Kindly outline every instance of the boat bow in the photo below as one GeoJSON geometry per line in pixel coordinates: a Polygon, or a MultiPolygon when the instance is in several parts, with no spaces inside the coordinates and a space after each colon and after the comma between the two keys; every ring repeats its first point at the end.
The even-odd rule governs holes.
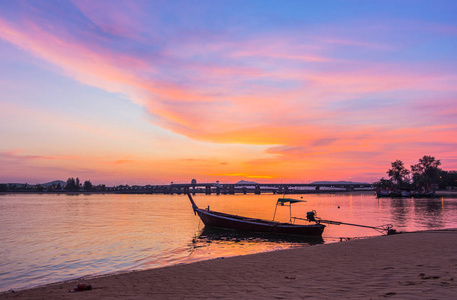
{"type": "Polygon", "coordinates": [[[193,200],[192,195],[191,197],[190,193],[187,193],[187,195],[189,198],[192,205],[192,208],[194,212],[194,215],[198,214],[197,213],[198,208],[194,201],[193,200]]]}

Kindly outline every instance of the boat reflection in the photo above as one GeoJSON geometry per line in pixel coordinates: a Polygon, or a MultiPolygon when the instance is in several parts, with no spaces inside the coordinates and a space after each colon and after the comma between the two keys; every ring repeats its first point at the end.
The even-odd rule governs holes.
{"type": "Polygon", "coordinates": [[[289,244],[287,245],[295,244],[298,246],[319,244],[324,242],[321,236],[308,236],[290,235],[270,233],[261,233],[241,231],[218,228],[205,226],[196,236],[193,241],[195,243],[211,243],[215,242],[238,243],[260,243],[289,244]]]}
{"type": "Polygon", "coordinates": [[[206,226],[198,230],[187,246],[188,254],[186,261],[187,263],[204,260],[251,254],[309,246],[323,243],[324,241],[321,236],[315,237],[286,235],[282,234],[262,233],[257,233],[218,228],[206,226]]]}

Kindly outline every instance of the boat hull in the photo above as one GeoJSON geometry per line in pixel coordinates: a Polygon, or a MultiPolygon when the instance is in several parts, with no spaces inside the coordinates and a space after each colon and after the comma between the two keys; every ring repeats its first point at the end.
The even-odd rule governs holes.
{"type": "Polygon", "coordinates": [[[233,215],[226,214],[197,208],[195,211],[201,219],[205,226],[209,226],[244,231],[259,232],[263,232],[283,234],[288,234],[310,236],[322,236],[325,226],[326,225],[321,224],[305,225],[285,223],[275,222],[258,219],[254,219],[233,215]]]}

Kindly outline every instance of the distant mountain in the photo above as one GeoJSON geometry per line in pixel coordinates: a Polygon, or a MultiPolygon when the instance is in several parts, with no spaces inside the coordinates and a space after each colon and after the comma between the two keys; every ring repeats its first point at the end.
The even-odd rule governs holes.
{"type": "Polygon", "coordinates": [[[252,181],[248,181],[242,180],[238,182],[235,184],[246,185],[258,184],[259,183],[252,181]]]}
{"type": "Polygon", "coordinates": [[[41,186],[43,186],[47,187],[60,184],[63,188],[67,183],[64,181],[60,180],[57,180],[53,181],[46,183],[41,184],[41,186]]]}
{"type": "Polygon", "coordinates": [[[311,183],[312,184],[336,184],[334,185],[343,184],[352,184],[356,185],[365,184],[370,184],[365,182],[361,182],[343,181],[316,181],[311,183]]]}
{"type": "Polygon", "coordinates": [[[37,183],[38,184],[23,183],[6,183],[9,185],[16,186],[17,188],[21,188],[25,187],[26,184],[29,186],[35,186],[40,185],[43,187],[47,187],[55,185],[58,185],[60,182],[61,187],[64,187],[67,183],[64,181],[60,180],[56,180],[50,182],[41,184],[37,183]]]}

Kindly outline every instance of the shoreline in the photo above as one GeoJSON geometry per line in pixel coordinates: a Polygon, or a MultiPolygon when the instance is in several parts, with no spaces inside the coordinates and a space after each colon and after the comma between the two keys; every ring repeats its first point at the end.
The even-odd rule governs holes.
{"type": "MultiPolygon", "coordinates": [[[[0,194],[68,194],[72,195],[83,194],[132,194],[157,195],[185,195],[185,193],[162,193],[140,192],[131,191],[133,192],[107,191],[57,191],[45,191],[41,192],[33,191],[9,191],[7,192],[1,192],[0,194]]],[[[298,194],[316,194],[349,193],[374,193],[374,190],[354,190],[350,191],[344,190],[305,190],[297,192],[291,192],[285,193],[289,195],[298,194]]],[[[200,191],[192,194],[213,195],[231,195],[228,193],[218,193],[214,192],[210,194],[206,194],[205,192],[200,191]]],[[[256,195],[253,190],[249,190],[247,195],[256,195]]],[[[260,194],[275,194],[270,192],[264,192],[260,194]]],[[[242,194],[244,193],[238,192],[234,194],[242,194]]],[[[284,195],[282,194],[276,193],[276,195],[284,195]]]]}
{"type": "Polygon", "coordinates": [[[307,247],[208,260],[153,269],[101,276],[83,280],[72,280],[14,292],[0,293],[0,299],[80,299],[100,299],[117,298],[121,299],[144,298],[174,299],[189,298],[243,298],[258,299],[273,298],[362,299],[391,297],[399,299],[453,299],[457,292],[457,260],[454,253],[457,248],[457,229],[448,229],[405,233],[311,246],[307,247]],[[94,290],[68,293],[77,283],[90,283],[94,290]]]}
{"type": "MultiPolygon", "coordinates": [[[[0,192],[0,195],[13,194],[23,194],[46,195],[81,195],[92,195],[90,194],[99,195],[109,194],[128,195],[185,195],[182,193],[157,193],[135,192],[104,191],[87,191],[71,192],[57,191],[59,192],[51,191],[42,192],[30,191],[10,191],[6,192],[0,192]]],[[[294,193],[290,192],[286,194],[288,195],[321,194],[375,194],[375,190],[355,190],[351,191],[339,190],[307,190],[298,192],[294,193]]],[[[431,199],[443,197],[446,198],[457,198],[457,191],[453,190],[452,191],[444,190],[437,190],[435,194],[437,197],[427,198],[399,197],[386,197],[384,198],[399,199],[431,199]]],[[[229,195],[231,194],[221,193],[219,194],[215,193],[214,193],[208,195],[216,195],[218,196],[229,195]]],[[[257,195],[251,191],[244,195],[257,195]]],[[[273,193],[266,192],[261,194],[262,195],[267,194],[274,195],[273,193]]],[[[204,191],[195,194],[200,194],[205,195],[204,191]]],[[[238,194],[244,194],[242,193],[235,193],[238,194]]],[[[283,195],[281,194],[275,194],[278,195],[283,195]]]]}

